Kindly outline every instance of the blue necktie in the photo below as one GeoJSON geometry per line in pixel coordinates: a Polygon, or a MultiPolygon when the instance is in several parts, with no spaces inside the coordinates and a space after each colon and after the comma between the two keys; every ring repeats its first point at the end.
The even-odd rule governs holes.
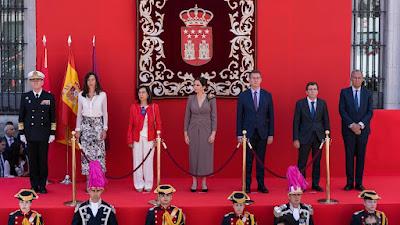
{"type": "Polygon", "coordinates": [[[0,155],[0,177],[4,177],[4,162],[3,157],[4,156],[0,155]]]}
{"type": "Polygon", "coordinates": [[[358,98],[359,100],[358,94],[358,90],[355,90],[355,94],[354,98],[356,110],[358,111],[359,109],[359,102],[358,98]]]}
{"type": "Polygon", "coordinates": [[[255,91],[254,94],[253,101],[256,112],[258,109],[258,102],[257,95],[257,91],[255,91]]]}
{"type": "Polygon", "coordinates": [[[314,119],[316,114],[315,107],[314,108],[315,102],[313,101],[311,101],[311,113],[312,119],[314,119]]]}

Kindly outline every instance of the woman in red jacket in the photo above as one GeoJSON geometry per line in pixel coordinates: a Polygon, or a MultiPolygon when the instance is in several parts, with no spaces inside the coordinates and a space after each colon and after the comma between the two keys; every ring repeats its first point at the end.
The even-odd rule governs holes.
{"type": "MultiPolygon", "coordinates": [[[[149,87],[142,86],[137,89],[137,103],[132,104],[130,108],[130,115],[127,139],[128,146],[133,149],[133,168],[136,168],[144,159],[150,150],[153,148],[157,130],[161,130],[161,121],[158,104],[152,103],[151,93],[149,87]]],[[[150,192],[153,185],[153,163],[154,149],[143,164],[133,175],[134,187],[139,192],[145,191],[150,192]]]]}

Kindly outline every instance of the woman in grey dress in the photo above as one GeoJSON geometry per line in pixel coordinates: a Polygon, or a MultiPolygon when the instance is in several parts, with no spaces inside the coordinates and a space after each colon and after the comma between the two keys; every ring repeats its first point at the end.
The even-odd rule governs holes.
{"type": "Polygon", "coordinates": [[[185,141],[189,146],[189,153],[190,173],[197,175],[193,177],[193,182],[190,190],[194,193],[197,189],[197,177],[202,177],[202,192],[207,192],[208,188],[206,182],[206,175],[213,172],[213,144],[215,139],[217,124],[217,113],[215,96],[209,94],[208,96],[205,92],[207,82],[206,78],[196,78],[194,82],[194,90],[196,94],[189,96],[187,101],[184,126],[184,135],[185,141]]]}

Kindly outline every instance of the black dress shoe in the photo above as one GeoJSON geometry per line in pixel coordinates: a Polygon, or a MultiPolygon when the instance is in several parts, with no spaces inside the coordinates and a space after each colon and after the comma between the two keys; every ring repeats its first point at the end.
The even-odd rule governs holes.
{"type": "Polygon", "coordinates": [[[208,188],[205,188],[200,191],[202,192],[208,192],[208,188]]]}
{"type": "Polygon", "coordinates": [[[269,190],[264,186],[262,187],[258,187],[257,191],[261,193],[269,193],[269,190]]]}
{"type": "Polygon", "coordinates": [[[192,192],[196,192],[198,190],[194,189],[191,188],[190,191],[192,192]]]}
{"type": "Polygon", "coordinates": [[[39,192],[39,188],[37,187],[31,187],[31,190],[34,190],[37,194],[39,192]]]}
{"type": "Polygon", "coordinates": [[[365,187],[362,185],[356,185],[355,188],[356,190],[363,191],[365,190],[365,187]]]}
{"type": "Polygon", "coordinates": [[[45,187],[41,187],[39,190],[39,193],[44,194],[48,193],[47,189],[45,187]]]}
{"type": "Polygon", "coordinates": [[[349,184],[347,184],[344,188],[345,191],[349,191],[353,189],[354,188],[353,185],[349,184]]]}
{"type": "Polygon", "coordinates": [[[316,186],[312,186],[312,189],[318,192],[323,192],[323,189],[318,185],[314,185],[316,186]]]}

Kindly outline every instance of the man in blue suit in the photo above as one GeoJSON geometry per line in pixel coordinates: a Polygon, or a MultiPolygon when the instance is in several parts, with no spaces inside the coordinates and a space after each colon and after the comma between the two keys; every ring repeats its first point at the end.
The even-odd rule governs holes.
{"type": "Polygon", "coordinates": [[[365,189],[362,184],[366,147],[370,130],[370,121],[373,115],[372,104],[372,93],[362,86],[363,82],[363,75],[361,71],[356,70],[351,72],[351,87],[346,88],[341,90],[339,105],[339,110],[342,121],[342,135],[344,140],[346,156],[346,169],[347,183],[344,189],[346,190],[350,190],[354,188],[361,191],[365,189]],[[355,176],[354,173],[354,157],[356,162],[355,176]],[[354,184],[354,176],[355,178],[355,187],[354,184]]]}
{"type": "MultiPolygon", "coordinates": [[[[258,191],[262,193],[269,193],[268,189],[264,186],[264,161],[266,149],[266,144],[270,144],[273,142],[274,128],[274,120],[273,103],[271,94],[265,90],[260,88],[262,80],[260,72],[255,70],[251,72],[249,76],[250,88],[239,95],[237,106],[237,133],[238,141],[241,142],[243,129],[247,131],[247,137],[256,153],[258,158],[263,162],[261,163],[256,163],[256,177],[258,184],[258,191]]],[[[246,155],[246,193],[250,192],[253,155],[252,151],[248,148],[246,155]]]]}
{"type": "Polygon", "coordinates": [[[318,94],[318,84],[315,82],[308,82],[306,86],[306,91],[307,97],[297,101],[295,109],[293,124],[293,144],[295,148],[299,149],[298,162],[298,166],[305,178],[306,172],[306,163],[311,149],[312,151],[312,155],[315,160],[313,163],[312,174],[312,189],[321,192],[324,190],[319,186],[320,176],[320,170],[321,150],[318,148],[325,137],[325,132],[330,129],[328,110],[326,102],[323,99],[317,98],[318,94]]]}

